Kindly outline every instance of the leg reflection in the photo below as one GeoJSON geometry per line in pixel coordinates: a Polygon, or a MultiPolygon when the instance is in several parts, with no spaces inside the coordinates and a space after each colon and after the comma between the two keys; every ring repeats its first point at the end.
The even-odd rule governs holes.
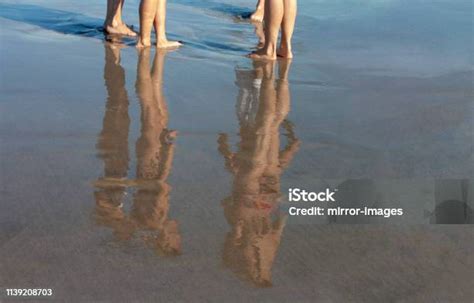
{"type": "Polygon", "coordinates": [[[105,57],[104,78],[108,96],[107,98],[102,130],[98,137],[97,147],[99,156],[104,162],[104,176],[98,180],[97,185],[98,190],[95,192],[96,206],[95,213],[97,223],[110,227],[114,230],[114,234],[121,239],[126,239],[130,238],[133,232],[129,223],[122,209],[126,186],[125,181],[127,174],[129,162],[128,139],[130,120],[128,113],[128,108],[129,104],[127,92],[125,88],[125,74],[123,69],[120,64],[120,48],[106,42],[105,47],[105,57]]]}
{"type": "Polygon", "coordinates": [[[258,286],[263,287],[271,286],[271,270],[285,224],[285,217],[277,214],[279,198],[281,194],[280,185],[280,177],[298,150],[299,142],[294,133],[292,124],[285,120],[290,108],[290,96],[287,78],[290,62],[280,62],[279,79],[275,81],[274,62],[254,62],[254,70],[248,71],[237,70],[237,84],[240,90],[237,102],[237,114],[240,124],[240,139],[238,151],[233,153],[227,142],[227,135],[221,134],[218,139],[219,151],[224,157],[227,169],[234,175],[232,194],[223,201],[224,213],[231,227],[224,244],[223,255],[224,264],[233,270],[237,275],[249,279],[258,286]],[[280,129],[281,125],[287,132],[287,146],[280,152],[280,129]]]}
{"type": "Polygon", "coordinates": [[[176,221],[168,219],[170,187],[167,181],[172,165],[174,150],[173,140],[177,132],[167,129],[168,115],[166,103],[162,90],[162,81],[165,53],[158,51],[155,56],[152,71],[150,67],[150,49],[142,49],[139,53],[136,88],[141,107],[141,134],[136,144],[137,166],[136,179],[127,179],[129,164],[128,137],[130,120],[128,113],[128,97],[125,88],[125,75],[120,63],[120,49],[113,45],[106,45],[106,55],[104,75],[108,96],[102,130],[99,136],[97,147],[104,164],[104,176],[97,181],[95,194],[96,202],[95,215],[97,223],[112,228],[118,239],[127,240],[138,234],[159,253],[166,255],[178,255],[181,249],[181,239],[176,221]],[[124,213],[123,204],[127,188],[136,188],[130,215],[124,213]]]}
{"type": "Polygon", "coordinates": [[[166,182],[171,169],[174,152],[174,145],[173,140],[176,136],[176,131],[167,129],[168,119],[167,107],[162,88],[165,52],[157,50],[155,56],[152,71],[150,67],[150,48],[139,50],[139,56],[136,87],[141,107],[141,135],[136,144],[137,162],[137,188],[132,209],[131,217],[139,229],[153,231],[146,238],[147,242],[153,246],[157,251],[166,255],[176,255],[180,253],[181,247],[181,239],[176,221],[168,219],[170,186],[166,182]]]}

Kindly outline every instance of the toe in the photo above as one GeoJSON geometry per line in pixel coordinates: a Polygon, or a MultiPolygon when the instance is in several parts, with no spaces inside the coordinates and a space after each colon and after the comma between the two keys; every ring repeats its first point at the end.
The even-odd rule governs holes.
{"type": "Polygon", "coordinates": [[[182,44],[182,43],[178,41],[169,41],[165,43],[161,43],[157,44],[157,48],[164,49],[170,49],[178,48],[183,45],[182,44]]]}
{"type": "Polygon", "coordinates": [[[246,57],[251,58],[255,58],[257,55],[253,52],[252,52],[248,54],[247,53],[246,57]]]}

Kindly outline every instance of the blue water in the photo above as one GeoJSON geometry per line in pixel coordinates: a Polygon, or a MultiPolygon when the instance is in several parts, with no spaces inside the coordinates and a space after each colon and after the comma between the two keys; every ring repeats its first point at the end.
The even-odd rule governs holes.
{"type": "MultiPolygon", "coordinates": [[[[427,1],[387,0],[357,1],[353,0],[330,1],[324,0],[299,0],[298,5],[299,11],[294,39],[295,52],[309,63],[333,62],[337,61],[358,68],[365,65],[373,72],[383,71],[391,73],[399,73],[407,70],[421,74],[443,73],[449,70],[459,70],[473,64],[472,21],[472,1],[466,0],[425,2],[427,1]],[[430,51],[430,56],[421,56],[417,54],[430,51]]],[[[171,38],[183,41],[195,51],[191,53],[182,52],[184,56],[207,57],[235,60],[255,48],[256,40],[253,27],[246,20],[255,5],[253,1],[246,0],[232,1],[207,1],[175,0],[168,3],[168,31],[171,38]]],[[[101,28],[105,6],[105,1],[90,1],[73,4],[67,1],[48,1],[36,0],[24,5],[9,1],[0,3],[0,17],[30,24],[37,27],[62,33],[104,39],[101,28]]],[[[138,0],[126,2],[124,10],[124,20],[138,30],[138,0]]],[[[126,39],[124,43],[133,45],[133,39],[126,39]]]]}

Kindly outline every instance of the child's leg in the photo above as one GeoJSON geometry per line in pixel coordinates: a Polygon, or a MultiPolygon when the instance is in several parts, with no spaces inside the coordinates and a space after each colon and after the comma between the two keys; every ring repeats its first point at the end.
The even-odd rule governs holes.
{"type": "Polygon", "coordinates": [[[166,36],[166,0],[158,0],[157,3],[154,24],[156,35],[156,44],[157,48],[175,48],[181,46],[181,43],[177,41],[169,41],[166,36]]]}
{"type": "Polygon", "coordinates": [[[279,30],[283,19],[284,11],[284,0],[266,0],[265,9],[265,46],[261,49],[249,55],[250,58],[257,59],[275,60],[276,58],[277,43],[279,30]]]}
{"type": "Polygon", "coordinates": [[[288,58],[292,58],[293,56],[291,46],[291,42],[294,29],[296,16],[297,12],[297,0],[283,0],[284,4],[284,12],[283,19],[281,25],[282,32],[280,46],[277,52],[279,57],[288,58]]]}
{"type": "Polygon", "coordinates": [[[140,18],[140,30],[139,39],[137,43],[137,47],[147,47],[151,45],[151,34],[152,26],[156,16],[156,9],[158,4],[158,0],[142,0],[140,4],[139,12],[140,18]]]}
{"type": "Polygon", "coordinates": [[[255,12],[250,16],[251,21],[262,22],[264,17],[265,4],[265,0],[258,0],[258,1],[255,12]]]}

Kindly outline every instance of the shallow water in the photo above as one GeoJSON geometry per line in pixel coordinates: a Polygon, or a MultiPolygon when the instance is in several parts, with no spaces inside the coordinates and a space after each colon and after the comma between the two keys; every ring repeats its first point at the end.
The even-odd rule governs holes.
{"type": "MultiPolygon", "coordinates": [[[[460,225],[473,222],[473,82],[472,3],[468,1],[325,1],[299,1],[294,61],[273,64],[253,63],[243,56],[256,45],[255,27],[244,19],[255,3],[248,1],[170,1],[168,17],[170,37],[186,42],[178,52],[136,51],[130,38],[120,47],[105,43],[101,28],[104,2],[32,1],[22,4],[11,1],[0,2],[1,139],[0,287],[53,287],[56,301],[150,301],[375,302],[468,302],[472,297],[472,225],[460,225]],[[300,217],[286,216],[290,186],[316,191],[338,187],[338,207],[403,207],[406,213],[400,218],[300,217]],[[433,223],[457,223],[449,226],[433,223]]],[[[137,27],[137,0],[125,3],[124,20],[137,27]]]]}

